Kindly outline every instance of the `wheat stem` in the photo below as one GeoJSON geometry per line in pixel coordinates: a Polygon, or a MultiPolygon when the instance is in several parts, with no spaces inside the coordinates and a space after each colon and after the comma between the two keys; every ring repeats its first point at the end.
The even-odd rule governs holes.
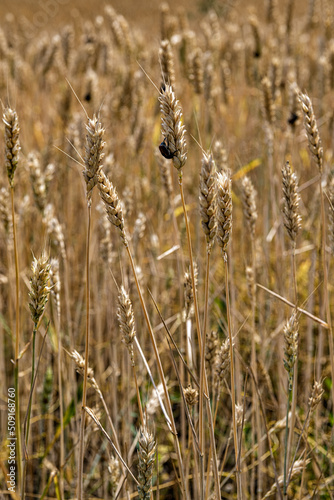
{"type": "Polygon", "coordinates": [[[85,344],[85,364],[84,369],[83,394],[81,412],[81,419],[79,439],[78,473],[78,500],[82,500],[83,496],[83,471],[84,449],[85,414],[85,410],[87,397],[87,387],[89,356],[90,310],[90,280],[89,265],[90,243],[91,219],[91,205],[88,203],[87,210],[87,218],[86,263],[86,321],[85,344]]]}

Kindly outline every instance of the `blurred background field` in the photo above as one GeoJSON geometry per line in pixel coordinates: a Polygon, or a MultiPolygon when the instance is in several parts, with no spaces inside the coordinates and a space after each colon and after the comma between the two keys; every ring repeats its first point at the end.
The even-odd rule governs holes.
{"type": "MultiPolygon", "coordinates": [[[[122,338],[123,331],[118,318],[120,286],[124,286],[132,300],[137,338],[158,387],[161,381],[137,288],[138,278],[159,350],[177,429],[189,499],[217,498],[217,487],[211,465],[220,473],[221,498],[281,498],[287,434],[291,434],[287,462],[292,474],[286,498],[333,498],[333,363],[331,318],[333,312],[334,198],[334,3],[329,1],[185,1],[98,2],[57,0],[37,1],[0,1],[0,96],[2,105],[17,110],[21,149],[14,179],[14,204],[16,217],[20,300],[19,382],[21,423],[27,411],[31,387],[33,323],[29,307],[33,258],[45,250],[52,260],[56,277],[36,339],[36,357],[42,346],[42,337],[47,331],[33,395],[26,475],[26,498],[77,498],[83,362],[74,352],[84,355],[86,326],[86,252],[87,210],[86,187],[82,173],[87,155],[87,124],[95,115],[104,131],[103,170],[118,192],[134,267],[118,231],[107,219],[97,186],[93,187],[90,250],[90,342],[89,365],[94,371],[94,382],[88,387],[87,402],[117,446],[136,479],[145,480],[138,472],[138,432],[142,423],[134,376],[136,372],[142,405],[157,444],[157,459],[153,468],[153,498],[164,500],[181,498],[180,469],[175,443],[136,345],[134,371],[122,338]],[[205,415],[205,495],[201,494],[197,441],[200,413],[196,395],[201,360],[190,281],[187,233],[177,170],[158,151],[162,141],[159,92],[169,80],[180,103],[188,152],[183,171],[185,203],[189,219],[194,260],[198,267],[199,329],[203,327],[206,305],[208,309],[205,363],[214,422],[217,457],[211,460],[209,425],[205,415]],[[207,243],[203,231],[198,189],[203,193],[203,164],[212,153],[216,170],[232,179],[233,219],[226,264],[216,243],[207,268],[207,243]],[[295,197],[292,206],[302,217],[293,242],[286,229],[288,216],[283,211],[287,191],[295,197]],[[231,385],[228,343],[229,309],[234,340],[235,379],[231,385]],[[294,303],[309,313],[300,314],[298,331],[289,328],[294,303]],[[282,169],[290,161],[295,187],[282,183],[282,169]],[[314,109],[303,111],[300,101],[303,91],[309,95],[314,109]],[[194,430],[188,424],[182,393],[186,392],[194,430]],[[242,474],[236,473],[235,446],[239,447],[242,474]],[[176,344],[170,349],[162,319],[166,323],[176,344]],[[237,413],[238,441],[233,440],[233,418],[237,413]],[[181,389],[171,356],[175,358],[182,382],[181,389]],[[193,376],[188,375],[178,353],[181,352],[193,376]],[[305,113],[312,120],[306,136],[305,113]],[[296,421],[285,421],[289,407],[296,421]],[[237,406],[232,405],[232,385],[235,389],[237,406]],[[157,313],[151,293],[162,315],[157,313]]],[[[1,429],[7,429],[6,391],[13,383],[16,321],[14,247],[10,195],[4,162],[0,162],[3,169],[0,194],[0,363],[1,429]]],[[[91,418],[86,419],[83,479],[86,498],[146,498],[132,478],[124,479],[119,459],[91,418]]],[[[1,494],[6,496],[7,436],[1,432],[1,494]]],[[[0,150],[6,149],[2,126],[0,150]]]]}

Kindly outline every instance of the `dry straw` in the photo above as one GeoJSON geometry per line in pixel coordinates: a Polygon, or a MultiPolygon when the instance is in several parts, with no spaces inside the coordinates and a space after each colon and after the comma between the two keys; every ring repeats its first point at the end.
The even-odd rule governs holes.
{"type": "Polygon", "coordinates": [[[168,160],[164,158],[159,154],[157,152],[156,157],[160,172],[163,187],[164,187],[166,193],[169,206],[171,206],[172,200],[172,195],[173,191],[172,182],[168,160]]]}
{"type": "MultiPolygon", "coordinates": [[[[299,476],[303,471],[306,467],[310,461],[309,459],[305,461],[303,458],[302,460],[298,460],[294,462],[291,473],[291,477],[290,478],[291,480],[299,476]]],[[[277,485],[278,484],[274,483],[270,490],[269,490],[263,498],[263,500],[269,498],[277,492],[277,485]]],[[[280,487],[282,487],[284,480],[284,479],[283,475],[282,475],[278,477],[278,483],[280,487]]]]}
{"type": "MultiPolygon", "coordinates": [[[[69,353],[70,357],[75,361],[77,371],[83,376],[84,376],[85,366],[85,361],[83,357],[74,349],[71,353],[69,353]]],[[[103,399],[102,394],[99,388],[95,378],[93,369],[91,367],[87,366],[87,380],[88,382],[91,386],[97,393],[101,399],[103,399]]]]}
{"type": "Polygon", "coordinates": [[[333,171],[331,176],[330,176],[328,189],[329,211],[329,239],[332,255],[334,255],[334,173],[333,171]]]}

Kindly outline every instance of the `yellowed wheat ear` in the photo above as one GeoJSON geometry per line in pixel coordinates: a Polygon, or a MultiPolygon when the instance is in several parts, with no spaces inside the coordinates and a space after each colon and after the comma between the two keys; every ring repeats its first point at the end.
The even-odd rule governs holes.
{"type": "Polygon", "coordinates": [[[299,199],[297,179],[296,174],[293,172],[289,163],[288,160],[282,168],[282,185],[284,201],[283,212],[283,220],[289,236],[292,242],[296,242],[297,235],[301,226],[301,218],[299,214],[299,199]]]}
{"type": "Polygon", "coordinates": [[[6,108],[3,114],[3,120],[5,127],[5,164],[7,171],[8,178],[10,186],[12,187],[14,182],[14,174],[18,164],[20,148],[19,135],[20,130],[16,111],[15,111],[10,108],[6,108]]]}
{"type": "Polygon", "coordinates": [[[30,280],[30,288],[29,295],[30,299],[29,303],[29,307],[34,324],[37,325],[43,313],[49,298],[50,288],[50,267],[49,258],[46,254],[42,254],[39,258],[33,258],[32,267],[32,276],[30,280]]]}
{"type": "Polygon", "coordinates": [[[93,119],[88,119],[88,122],[86,126],[87,132],[86,138],[85,155],[84,159],[85,163],[85,167],[83,173],[84,178],[86,182],[87,201],[90,206],[91,201],[92,191],[98,180],[98,173],[101,166],[101,161],[103,157],[102,151],[104,146],[103,136],[105,131],[97,117],[94,116],[93,119]]]}
{"type": "Polygon", "coordinates": [[[182,111],[179,103],[170,85],[165,85],[165,89],[162,90],[159,97],[161,114],[161,130],[165,146],[169,154],[165,156],[162,152],[165,157],[172,159],[175,168],[180,171],[185,164],[187,159],[187,147],[185,137],[185,128],[182,122],[182,111]]]}
{"type": "Polygon", "coordinates": [[[229,370],[230,366],[230,344],[228,336],[225,341],[221,345],[217,354],[216,359],[215,367],[216,383],[223,381],[227,374],[229,370]]]}
{"type": "Polygon", "coordinates": [[[199,394],[197,389],[191,387],[190,383],[185,389],[184,387],[184,393],[185,399],[189,407],[190,406],[195,406],[198,402],[198,398],[199,394]]]}
{"type": "Polygon", "coordinates": [[[324,392],[321,381],[315,381],[313,386],[312,393],[309,399],[309,402],[310,412],[313,412],[317,407],[319,405],[324,392]]]}
{"type": "Polygon", "coordinates": [[[156,443],[153,435],[145,425],[140,431],[138,441],[138,460],[139,458],[138,467],[138,495],[141,500],[150,500],[152,491],[152,480],[155,461],[156,443]]]}
{"type": "MultiPolygon", "coordinates": [[[[184,279],[184,287],[185,307],[186,317],[187,319],[193,314],[194,310],[194,296],[192,282],[190,267],[189,265],[189,270],[185,272],[184,279]]],[[[197,289],[198,269],[196,263],[194,263],[195,286],[197,289]]]]}
{"type": "Polygon", "coordinates": [[[245,176],[242,180],[242,195],[244,214],[246,221],[248,230],[250,234],[253,240],[255,236],[255,225],[258,217],[257,213],[256,202],[256,192],[252,182],[248,176],[245,176]]]}
{"type": "Polygon", "coordinates": [[[323,149],[321,143],[318,127],[313,108],[311,100],[307,94],[300,92],[299,95],[299,99],[303,113],[304,117],[304,126],[306,131],[308,142],[310,152],[314,160],[318,167],[320,173],[322,173],[323,163],[323,149]]]}
{"type": "Polygon", "coordinates": [[[174,90],[175,86],[175,76],[174,59],[171,45],[169,40],[162,40],[160,44],[159,55],[159,59],[161,67],[162,78],[161,83],[161,89],[166,84],[170,85],[174,90]]]}
{"type": "Polygon", "coordinates": [[[119,293],[118,298],[118,303],[117,316],[122,337],[122,340],[128,349],[132,366],[135,366],[134,353],[133,343],[136,335],[134,315],[133,310],[132,303],[124,287],[122,286],[119,293]]]}
{"type": "Polygon", "coordinates": [[[228,173],[223,172],[217,174],[217,243],[225,254],[231,236],[232,228],[232,207],[231,184],[231,179],[228,173]]]}
{"type": "Polygon", "coordinates": [[[200,186],[199,193],[200,211],[202,227],[207,241],[208,251],[211,251],[217,231],[217,209],[216,196],[217,192],[216,171],[216,167],[212,155],[203,155],[201,172],[200,173],[200,186]]]}
{"type": "Polygon", "coordinates": [[[97,176],[98,187],[105,209],[108,220],[116,227],[120,230],[121,236],[123,243],[127,248],[128,242],[125,231],[125,226],[122,206],[116,190],[111,181],[107,178],[102,169],[100,169],[97,176]]]}
{"type": "Polygon", "coordinates": [[[297,358],[298,350],[299,330],[298,332],[299,326],[297,316],[295,310],[291,316],[286,323],[284,329],[284,340],[285,344],[284,351],[284,366],[288,374],[289,378],[289,389],[292,390],[292,381],[295,363],[297,358]]]}

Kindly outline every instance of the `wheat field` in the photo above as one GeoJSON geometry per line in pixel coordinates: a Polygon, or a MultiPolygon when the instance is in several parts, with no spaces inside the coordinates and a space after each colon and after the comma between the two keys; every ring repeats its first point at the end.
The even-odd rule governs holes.
{"type": "Polygon", "coordinates": [[[51,0],[45,4],[3,2],[0,11],[0,96],[2,108],[1,149],[3,175],[0,188],[0,409],[0,498],[27,499],[257,499],[328,499],[334,496],[333,374],[334,238],[334,4],[328,0],[247,2],[144,2],[141,13],[135,2],[93,4],[51,0]]]}

